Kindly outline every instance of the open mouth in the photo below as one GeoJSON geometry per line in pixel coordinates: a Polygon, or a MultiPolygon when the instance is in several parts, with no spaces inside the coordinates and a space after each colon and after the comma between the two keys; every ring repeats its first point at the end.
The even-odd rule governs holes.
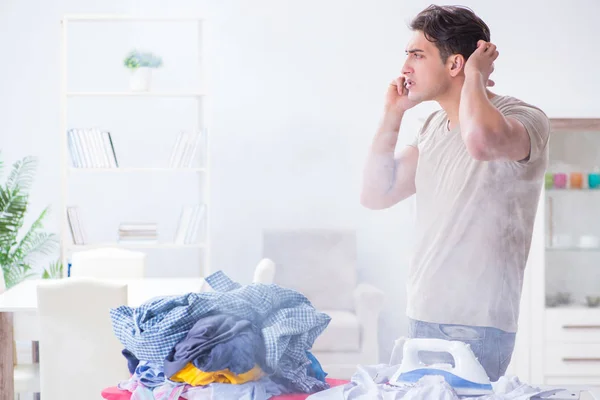
{"type": "Polygon", "coordinates": [[[405,88],[410,89],[413,85],[414,87],[414,82],[411,80],[407,79],[404,84],[405,88]]]}

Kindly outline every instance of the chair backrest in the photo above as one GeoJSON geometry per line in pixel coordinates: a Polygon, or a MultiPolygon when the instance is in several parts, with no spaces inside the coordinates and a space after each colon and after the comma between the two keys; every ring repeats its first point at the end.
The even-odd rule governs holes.
{"type": "Polygon", "coordinates": [[[44,400],[85,399],[97,399],[104,388],[117,385],[121,381],[129,378],[127,363],[121,352],[123,347],[114,334],[109,313],[110,309],[127,303],[127,285],[111,283],[85,278],[70,278],[43,282],[38,285],[37,292],[40,327],[40,387],[44,400]]]}
{"type": "Polygon", "coordinates": [[[354,310],[354,303],[353,292],[357,284],[356,257],[356,239],[354,231],[307,229],[303,230],[268,230],[263,233],[263,257],[267,257],[275,263],[276,269],[274,282],[282,286],[297,290],[305,295],[318,310],[354,310]]]}
{"type": "Polygon", "coordinates": [[[254,272],[253,279],[252,283],[257,283],[270,284],[274,282],[276,270],[276,266],[273,261],[267,258],[263,258],[257,265],[254,272]]]}
{"type": "Polygon", "coordinates": [[[146,254],[143,252],[125,249],[109,247],[75,252],[72,256],[71,277],[85,277],[115,279],[133,279],[144,278],[145,272],[146,254]]]}

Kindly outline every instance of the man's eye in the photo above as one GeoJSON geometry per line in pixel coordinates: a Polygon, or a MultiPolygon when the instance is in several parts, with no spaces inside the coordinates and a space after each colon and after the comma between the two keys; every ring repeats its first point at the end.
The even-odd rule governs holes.
{"type": "Polygon", "coordinates": [[[419,59],[422,58],[422,55],[421,55],[417,53],[413,53],[415,57],[415,58],[419,59]]]}

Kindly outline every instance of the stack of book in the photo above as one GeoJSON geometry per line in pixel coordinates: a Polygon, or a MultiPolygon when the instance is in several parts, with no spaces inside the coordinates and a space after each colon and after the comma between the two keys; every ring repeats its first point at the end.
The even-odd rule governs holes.
{"type": "Polygon", "coordinates": [[[126,222],[120,224],[118,234],[120,242],[137,243],[154,243],[158,241],[157,224],[155,223],[146,223],[126,222]]]}
{"type": "Polygon", "coordinates": [[[110,132],[104,131],[94,128],[88,129],[69,129],[67,133],[68,137],[68,145],[73,168],[118,168],[118,163],[112,139],[110,132]]]}
{"type": "Polygon", "coordinates": [[[206,204],[198,204],[196,205],[188,205],[184,206],[181,213],[178,227],[175,236],[174,242],[178,244],[193,244],[197,242],[198,231],[204,220],[206,209],[206,204]]]}
{"type": "Polygon", "coordinates": [[[170,156],[169,165],[170,168],[189,168],[193,167],[196,156],[202,137],[201,132],[197,131],[198,132],[180,132],[176,139],[175,143],[170,156]]]}
{"type": "Polygon", "coordinates": [[[81,222],[81,219],[79,214],[79,210],[77,206],[71,206],[67,208],[67,215],[70,231],[74,244],[78,245],[82,245],[86,243],[86,233],[81,222]]]}

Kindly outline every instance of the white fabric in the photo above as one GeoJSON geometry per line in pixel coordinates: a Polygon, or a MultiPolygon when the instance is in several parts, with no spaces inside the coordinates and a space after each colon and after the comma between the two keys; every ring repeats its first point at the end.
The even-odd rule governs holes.
{"type": "Polygon", "coordinates": [[[478,161],[470,155],[461,136],[460,127],[447,131],[447,114],[441,109],[428,118],[416,140],[419,153],[415,182],[416,186],[416,244],[408,275],[407,313],[410,318],[435,323],[493,327],[510,332],[516,332],[524,271],[531,243],[533,226],[548,159],[549,120],[541,110],[512,97],[496,96],[491,101],[504,115],[520,121],[526,128],[531,140],[531,158],[527,161],[478,161]]]}
{"type": "Polygon", "coordinates": [[[312,352],[319,352],[324,351],[329,352],[354,351],[358,352],[360,348],[360,326],[356,314],[346,311],[318,310],[332,317],[331,321],[326,329],[317,339],[313,345],[312,352]]]}
{"type": "Polygon", "coordinates": [[[62,400],[76,397],[82,399],[96,399],[103,389],[129,377],[127,363],[121,352],[123,347],[113,333],[109,312],[110,309],[127,303],[127,286],[123,284],[113,284],[85,278],[70,278],[39,283],[37,289],[40,332],[40,360],[41,392],[44,400],[62,400]]]}
{"type": "Polygon", "coordinates": [[[308,397],[307,400],[431,400],[458,400],[464,398],[480,400],[528,400],[534,397],[539,398],[545,398],[562,390],[559,389],[547,390],[536,388],[523,384],[516,378],[505,378],[505,382],[501,380],[494,386],[494,394],[485,396],[467,397],[458,396],[454,389],[440,376],[427,376],[415,383],[402,386],[393,386],[386,383],[399,367],[381,364],[372,366],[359,366],[357,372],[353,377],[351,383],[314,394],[308,397]]]}

